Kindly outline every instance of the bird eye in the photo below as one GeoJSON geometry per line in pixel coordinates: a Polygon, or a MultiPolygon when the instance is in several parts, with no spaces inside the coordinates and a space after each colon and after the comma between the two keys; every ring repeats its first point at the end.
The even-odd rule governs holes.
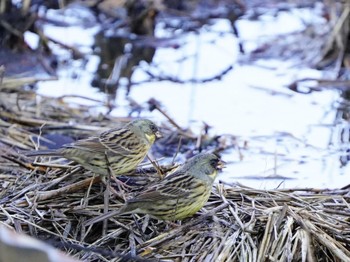
{"type": "Polygon", "coordinates": [[[154,131],[154,133],[158,131],[158,129],[155,125],[151,125],[151,129],[153,133],[154,131]]]}
{"type": "Polygon", "coordinates": [[[216,168],[219,161],[219,159],[211,159],[210,161],[210,165],[214,168],[216,168]]]}

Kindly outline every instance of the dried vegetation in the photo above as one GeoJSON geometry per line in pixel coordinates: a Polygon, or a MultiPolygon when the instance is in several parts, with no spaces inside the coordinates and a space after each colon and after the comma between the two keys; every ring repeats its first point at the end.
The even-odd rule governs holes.
{"type": "MultiPolygon", "coordinates": [[[[30,159],[23,156],[23,151],[32,150],[39,146],[49,146],[51,140],[74,139],[86,137],[102,130],[120,125],[130,120],[129,116],[119,118],[106,115],[91,115],[87,106],[66,103],[66,97],[52,98],[39,96],[27,86],[39,80],[27,78],[12,79],[3,78],[0,88],[0,224],[43,240],[84,261],[296,261],[350,261],[350,199],[349,186],[336,190],[307,189],[259,190],[239,185],[225,185],[219,182],[213,189],[213,193],[205,207],[193,217],[176,224],[154,220],[146,216],[127,215],[109,220],[107,230],[103,229],[101,224],[84,227],[85,221],[103,212],[103,197],[104,185],[94,174],[62,159],[30,159]]],[[[171,158],[178,152],[187,157],[201,150],[207,150],[219,152],[232,148],[239,150],[234,136],[209,136],[205,125],[199,135],[180,127],[162,110],[162,106],[155,100],[150,100],[150,109],[159,111],[166,117],[161,126],[166,135],[153,149],[152,154],[158,158],[164,156],[171,158]]],[[[349,32],[349,3],[345,1],[341,10],[335,4],[330,7],[340,11],[337,16],[331,17],[333,27],[316,65],[323,61],[332,62],[342,68],[348,65],[344,57],[348,52],[345,47],[349,32]]],[[[161,179],[158,171],[151,165],[143,165],[137,170],[120,178],[128,187],[120,188],[120,183],[111,183],[117,193],[110,197],[110,208],[119,208],[126,199],[148,184],[161,179]]],[[[167,165],[159,165],[160,172],[165,173],[175,166],[170,160],[167,165]]],[[[341,87],[346,90],[348,81],[343,81],[341,87]]],[[[297,82],[290,86],[297,91],[297,82]]]]}
{"type": "MultiPolygon", "coordinates": [[[[110,220],[106,233],[101,224],[85,227],[83,222],[103,212],[103,196],[104,186],[94,174],[62,159],[54,160],[44,159],[36,162],[23,156],[22,151],[34,149],[40,140],[45,141],[46,134],[59,133],[84,137],[92,134],[103,128],[130,120],[126,118],[95,118],[88,114],[83,106],[73,108],[62,99],[39,98],[34,92],[19,92],[13,93],[1,92],[1,157],[0,174],[1,178],[0,211],[1,224],[44,240],[85,261],[103,261],[111,259],[177,261],[209,260],[222,261],[262,261],[266,260],[295,261],[349,261],[350,253],[350,196],[348,188],[337,190],[296,189],[284,190],[258,190],[238,185],[229,185],[217,184],[207,205],[194,217],[186,220],[179,224],[157,221],[144,216],[124,216],[110,220]]],[[[162,179],[152,166],[145,166],[120,179],[131,187],[119,189],[117,183],[112,184],[118,193],[110,197],[110,208],[119,208],[124,200],[149,183],[162,179]]],[[[179,151],[187,155],[196,148],[197,140],[208,141],[206,150],[223,150],[236,144],[221,144],[207,136],[199,138],[188,130],[180,130],[183,135],[183,144],[179,151]]],[[[167,135],[154,149],[153,155],[162,155],[171,146],[176,153],[179,140],[172,138],[177,129],[168,121],[164,121],[162,128],[167,135]]],[[[160,166],[164,172],[174,167],[170,164],[166,166],[160,166]]]]}

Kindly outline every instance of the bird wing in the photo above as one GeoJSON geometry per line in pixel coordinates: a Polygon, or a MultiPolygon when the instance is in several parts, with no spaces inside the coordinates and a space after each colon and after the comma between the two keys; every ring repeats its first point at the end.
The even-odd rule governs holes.
{"type": "Polygon", "coordinates": [[[75,148],[80,149],[85,151],[89,151],[99,153],[105,153],[106,151],[125,156],[130,156],[130,153],[134,152],[137,145],[142,146],[144,145],[137,136],[137,135],[128,129],[124,128],[119,129],[104,131],[99,137],[92,137],[85,139],[79,140],[73,143],[63,146],[66,148],[75,148]]]}
{"type": "Polygon", "coordinates": [[[130,130],[125,128],[110,130],[105,132],[100,135],[99,140],[100,144],[109,150],[115,153],[126,156],[130,156],[134,151],[139,152],[139,147],[144,146],[143,140],[130,130]]]}
{"type": "MultiPolygon", "coordinates": [[[[127,202],[150,202],[160,200],[177,199],[180,197],[186,197],[190,195],[190,191],[187,186],[183,186],[183,179],[181,178],[186,178],[186,183],[192,183],[193,177],[181,172],[176,172],[165,178],[160,183],[149,187],[144,191],[139,194],[134,198],[127,202]]],[[[195,182],[198,183],[198,181],[195,182]]]]}
{"type": "Polygon", "coordinates": [[[75,148],[80,149],[85,151],[89,151],[98,153],[102,153],[105,152],[106,148],[100,142],[98,137],[90,137],[90,138],[79,140],[78,141],[62,146],[65,148],[75,148]]]}
{"type": "Polygon", "coordinates": [[[165,201],[171,199],[176,199],[183,194],[185,198],[189,193],[179,188],[169,188],[168,187],[167,192],[163,191],[154,191],[144,192],[134,198],[129,200],[128,203],[145,202],[152,202],[160,200],[165,201]]]}

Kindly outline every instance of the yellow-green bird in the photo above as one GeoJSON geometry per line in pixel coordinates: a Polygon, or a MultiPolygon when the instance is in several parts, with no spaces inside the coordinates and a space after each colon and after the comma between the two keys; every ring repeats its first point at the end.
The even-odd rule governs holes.
{"type": "Polygon", "coordinates": [[[162,136],[156,125],[151,121],[147,119],[137,119],[127,124],[123,127],[109,130],[102,133],[98,136],[90,137],[86,139],[79,140],[73,143],[67,144],[58,149],[33,151],[25,154],[28,156],[60,156],[76,162],[88,170],[104,176],[108,175],[108,165],[112,170],[114,175],[118,175],[126,173],[135,169],[140,162],[144,159],[155,140],[162,136]]]}
{"type": "Polygon", "coordinates": [[[204,206],[210,196],[213,183],[217,175],[218,171],[224,167],[224,162],[219,159],[219,157],[211,153],[203,153],[195,156],[190,159],[183,165],[159,182],[150,186],[133,198],[127,201],[125,205],[118,210],[107,213],[87,221],[85,225],[90,225],[117,215],[134,213],[147,214],[154,218],[162,220],[181,220],[193,215],[204,206]]]}

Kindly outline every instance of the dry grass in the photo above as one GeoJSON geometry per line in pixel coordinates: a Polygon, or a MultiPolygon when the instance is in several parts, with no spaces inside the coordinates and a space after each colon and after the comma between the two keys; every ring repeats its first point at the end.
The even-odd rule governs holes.
{"type": "MultiPolygon", "coordinates": [[[[129,120],[128,118],[94,117],[87,113],[87,108],[80,106],[71,107],[61,99],[39,99],[35,93],[21,91],[14,93],[0,92],[0,141],[1,145],[0,170],[1,184],[0,199],[0,223],[48,242],[85,261],[133,260],[138,261],[150,260],[171,261],[350,261],[350,200],[349,189],[335,190],[296,189],[284,190],[257,190],[239,185],[231,186],[219,184],[215,186],[211,198],[205,207],[194,217],[176,224],[154,220],[144,216],[135,215],[123,216],[109,220],[107,232],[103,233],[101,224],[85,227],[85,221],[103,212],[103,196],[104,186],[94,174],[62,159],[56,160],[44,159],[34,162],[23,155],[23,151],[32,149],[38,145],[39,134],[56,133],[69,134],[76,137],[84,137],[96,132],[102,128],[108,128],[129,120]]],[[[184,134],[179,152],[186,153],[193,152],[200,141],[210,149],[219,151],[234,145],[227,142],[233,139],[218,140],[207,136],[197,136],[186,130],[177,130],[170,123],[163,123],[162,128],[166,135],[165,139],[154,148],[153,155],[162,155],[169,151],[176,152],[179,140],[178,133],[184,134]]],[[[128,177],[121,178],[130,188],[119,189],[118,183],[111,183],[118,193],[110,198],[110,208],[119,208],[124,200],[149,183],[161,179],[153,166],[143,166],[128,177]]],[[[173,168],[172,164],[161,167],[164,172],[173,168]]]]}
{"type": "MultiPolygon", "coordinates": [[[[109,220],[107,232],[103,232],[101,224],[85,227],[85,221],[103,212],[103,194],[105,186],[92,173],[62,159],[38,159],[34,162],[23,155],[23,151],[30,150],[50,141],[44,137],[48,134],[64,135],[76,139],[88,136],[102,130],[124,124],[131,117],[92,116],[89,112],[89,107],[78,105],[73,106],[65,102],[65,97],[56,99],[41,97],[23,88],[24,84],[34,83],[40,79],[25,78],[21,79],[1,79],[0,91],[0,225],[5,225],[45,241],[84,261],[243,261],[350,261],[350,187],[337,190],[298,189],[280,190],[258,190],[238,185],[216,185],[206,206],[193,217],[176,224],[155,220],[145,216],[134,215],[124,216],[109,220]]],[[[202,133],[197,135],[178,127],[168,118],[162,125],[166,137],[153,148],[153,155],[172,157],[178,150],[185,155],[191,155],[200,148],[218,151],[237,146],[233,136],[213,137],[207,136],[204,127],[202,133]]],[[[348,38],[349,4],[345,4],[340,17],[331,17],[334,26],[328,41],[309,41],[317,45],[315,50],[323,49],[316,55],[308,49],[308,60],[322,68],[331,61],[340,66],[343,59],[345,43],[348,38]]],[[[117,208],[136,191],[162,178],[150,164],[122,178],[129,188],[120,189],[115,181],[111,183],[117,193],[111,196],[109,208],[117,208]]],[[[165,172],[175,166],[171,164],[160,168],[165,172]]],[[[152,109],[161,110],[153,100],[152,109]]],[[[299,34],[305,41],[305,33],[299,34]]],[[[265,51],[268,56],[273,56],[265,51]]]]}

